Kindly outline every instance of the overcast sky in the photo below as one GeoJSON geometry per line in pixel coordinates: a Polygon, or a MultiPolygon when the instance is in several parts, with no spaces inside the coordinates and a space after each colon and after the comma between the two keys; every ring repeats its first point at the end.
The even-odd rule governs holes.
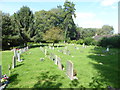
{"type": "MultiPolygon", "coordinates": [[[[74,19],[75,23],[80,27],[87,28],[100,28],[104,25],[108,25],[113,26],[114,30],[115,28],[115,33],[119,32],[118,31],[118,1],[120,0],[68,0],[71,1],[75,4],[76,12],[75,12],[77,17],[75,18],[74,19]]],[[[1,10],[6,13],[10,13],[11,16],[14,12],[18,11],[23,5],[24,5],[28,6],[33,12],[41,10],[49,10],[53,8],[56,8],[58,4],[63,6],[65,0],[0,0],[0,10],[1,10]]]]}

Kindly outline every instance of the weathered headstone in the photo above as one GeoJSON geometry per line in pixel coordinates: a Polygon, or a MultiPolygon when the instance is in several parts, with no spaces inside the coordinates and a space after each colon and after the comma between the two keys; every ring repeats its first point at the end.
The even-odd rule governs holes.
{"type": "Polygon", "coordinates": [[[83,48],[85,48],[85,44],[83,42],[83,48]]]}
{"type": "Polygon", "coordinates": [[[18,50],[14,49],[14,56],[17,57],[17,51],[18,50]]]}
{"type": "Polygon", "coordinates": [[[63,70],[61,62],[62,61],[58,59],[57,61],[58,65],[58,68],[61,70],[63,70]]]}
{"type": "Polygon", "coordinates": [[[2,65],[0,65],[0,79],[2,76],[2,65]]]}
{"type": "Polygon", "coordinates": [[[18,62],[19,62],[23,61],[20,59],[20,53],[17,54],[18,58],[18,62]]]}
{"type": "Polygon", "coordinates": [[[58,62],[57,58],[58,59],[57,55],[55,55],[55,62],[56,66],[58,62]]]}
{"type": "Polygon", "coordinates": [[[73,80],[73,63],[71,61],[67,61],[66,72],[66,73],[71,80],[73,80]]]}
{"type": "Polygon", "coordinates": [[[12,68],[15,68],[16,64],[16,58],[17,57],[13,56],[12,63],[12,68]]]}
{"type": "Polygon", "coordinates": [[[45,57],[47,54],[47,50],[45,48],[45,57]]]}
{"type": "MultiPolygon", "coordinates": [[[[2,77],[2,66],[0,64],[0,80],[2,77]]],[[[0,83],[0,87],[2,85],[1,81],[0,83]]]]}

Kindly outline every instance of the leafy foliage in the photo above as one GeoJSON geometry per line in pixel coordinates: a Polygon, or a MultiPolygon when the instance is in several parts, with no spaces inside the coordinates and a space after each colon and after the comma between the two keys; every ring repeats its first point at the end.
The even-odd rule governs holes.
{"type": "Polygon", "coordinates": [[[120,44],[119,46],[120,40],[120,35],[115,35],[111,37],[108,37],[110,38],[105,37],[101,40],[99,41],[99,45],[105,47],[111,47],[120,48],[120,44]]]}
{"type": "Polygon", "coordinates": [[[53,46],[56,40],[57,41],[63,40],[63,32],[60,28],[56,27],[54,27],[50,29],[51,30],[46,31],[44,35],[43,34],[43,39],[49,42],[53,42],[53,46]]]}

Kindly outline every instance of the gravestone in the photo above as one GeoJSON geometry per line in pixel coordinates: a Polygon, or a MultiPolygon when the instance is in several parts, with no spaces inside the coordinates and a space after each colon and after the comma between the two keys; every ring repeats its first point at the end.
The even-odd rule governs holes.
{"type": "Polygon", "coordinates": [[[17,54],[18,58],[18,62],[19,62],[23,61],[20,59],[20,53],[17,54]]]}
{"type": "Polygon", "coordinates": [[[9,77],[10,75],[10,65],[8,65],[9,77]]]}
{"type": "Polygon", "coordinates": [[[61,61],[60,59],[57,60],[58,66],[58,68],[61,70],[63,70],[62,66],[61,61]]]}
{"type": "Polygon", "coordinates": [[[67,61],[66,72],[67,76],[72,80],[73,80],[73,63],[71,61],[67,61]]]}
{"type": "Polygon", "coordinates": [[[0,65],[0,79],[2,76],[2,65],[0,65]]]}
{"type": "Polygon", "coordinates": [[[107,48],[106,51],[109,52],[109,48],[107,48]]]}
{"type": "Polygon", "coordinates": [[[13,56],[12,63],[12,68],[15,68],[16,64],[16,58],[17,57],[13,56]]]}
{"type": "MultiPolygon", "coordinates": [[[[0,64],[0,80],[2,77],[2,66],[0,64]]],[[[2,85],[1,81],[0,83],[0,87],[2,85]]]]}
{"type": "Polygon", "coordinates": [[[57,55],[55,55],[55,62],[56,66],[58,62],[57,58],[58,59],[57,55]]]}
{"type": "Polygon", "coordinates": [[[83,48],[85,48],[85,44],[83,42],[83,48]]]}
{"type": "Polygon", "coordinates": [[[28,45],[27,48],[26,46],[27,50],[29,49],[28,45]]]}
{"type": "Polygon", "coordinates": [[[17,57],[17,51],[18,50],[14,49],[14,56],[17,57]]]}
{"type": "Polygon", "coordinates": [[[47,50],[45,48],[45,57],[47,54],[47,50]]]}

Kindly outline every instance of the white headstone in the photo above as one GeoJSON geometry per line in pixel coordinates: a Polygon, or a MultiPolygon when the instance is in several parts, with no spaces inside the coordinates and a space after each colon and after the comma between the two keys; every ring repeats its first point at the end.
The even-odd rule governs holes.
{"type": "Polygon", "coordinates": [[[106,51],[109,52],[109,48],[107,48],[106,51]]]}
{"type": "Polygon", "coordinates": [[[85,48],[85,44],[83,42],[83,48],[85,48]]]}

